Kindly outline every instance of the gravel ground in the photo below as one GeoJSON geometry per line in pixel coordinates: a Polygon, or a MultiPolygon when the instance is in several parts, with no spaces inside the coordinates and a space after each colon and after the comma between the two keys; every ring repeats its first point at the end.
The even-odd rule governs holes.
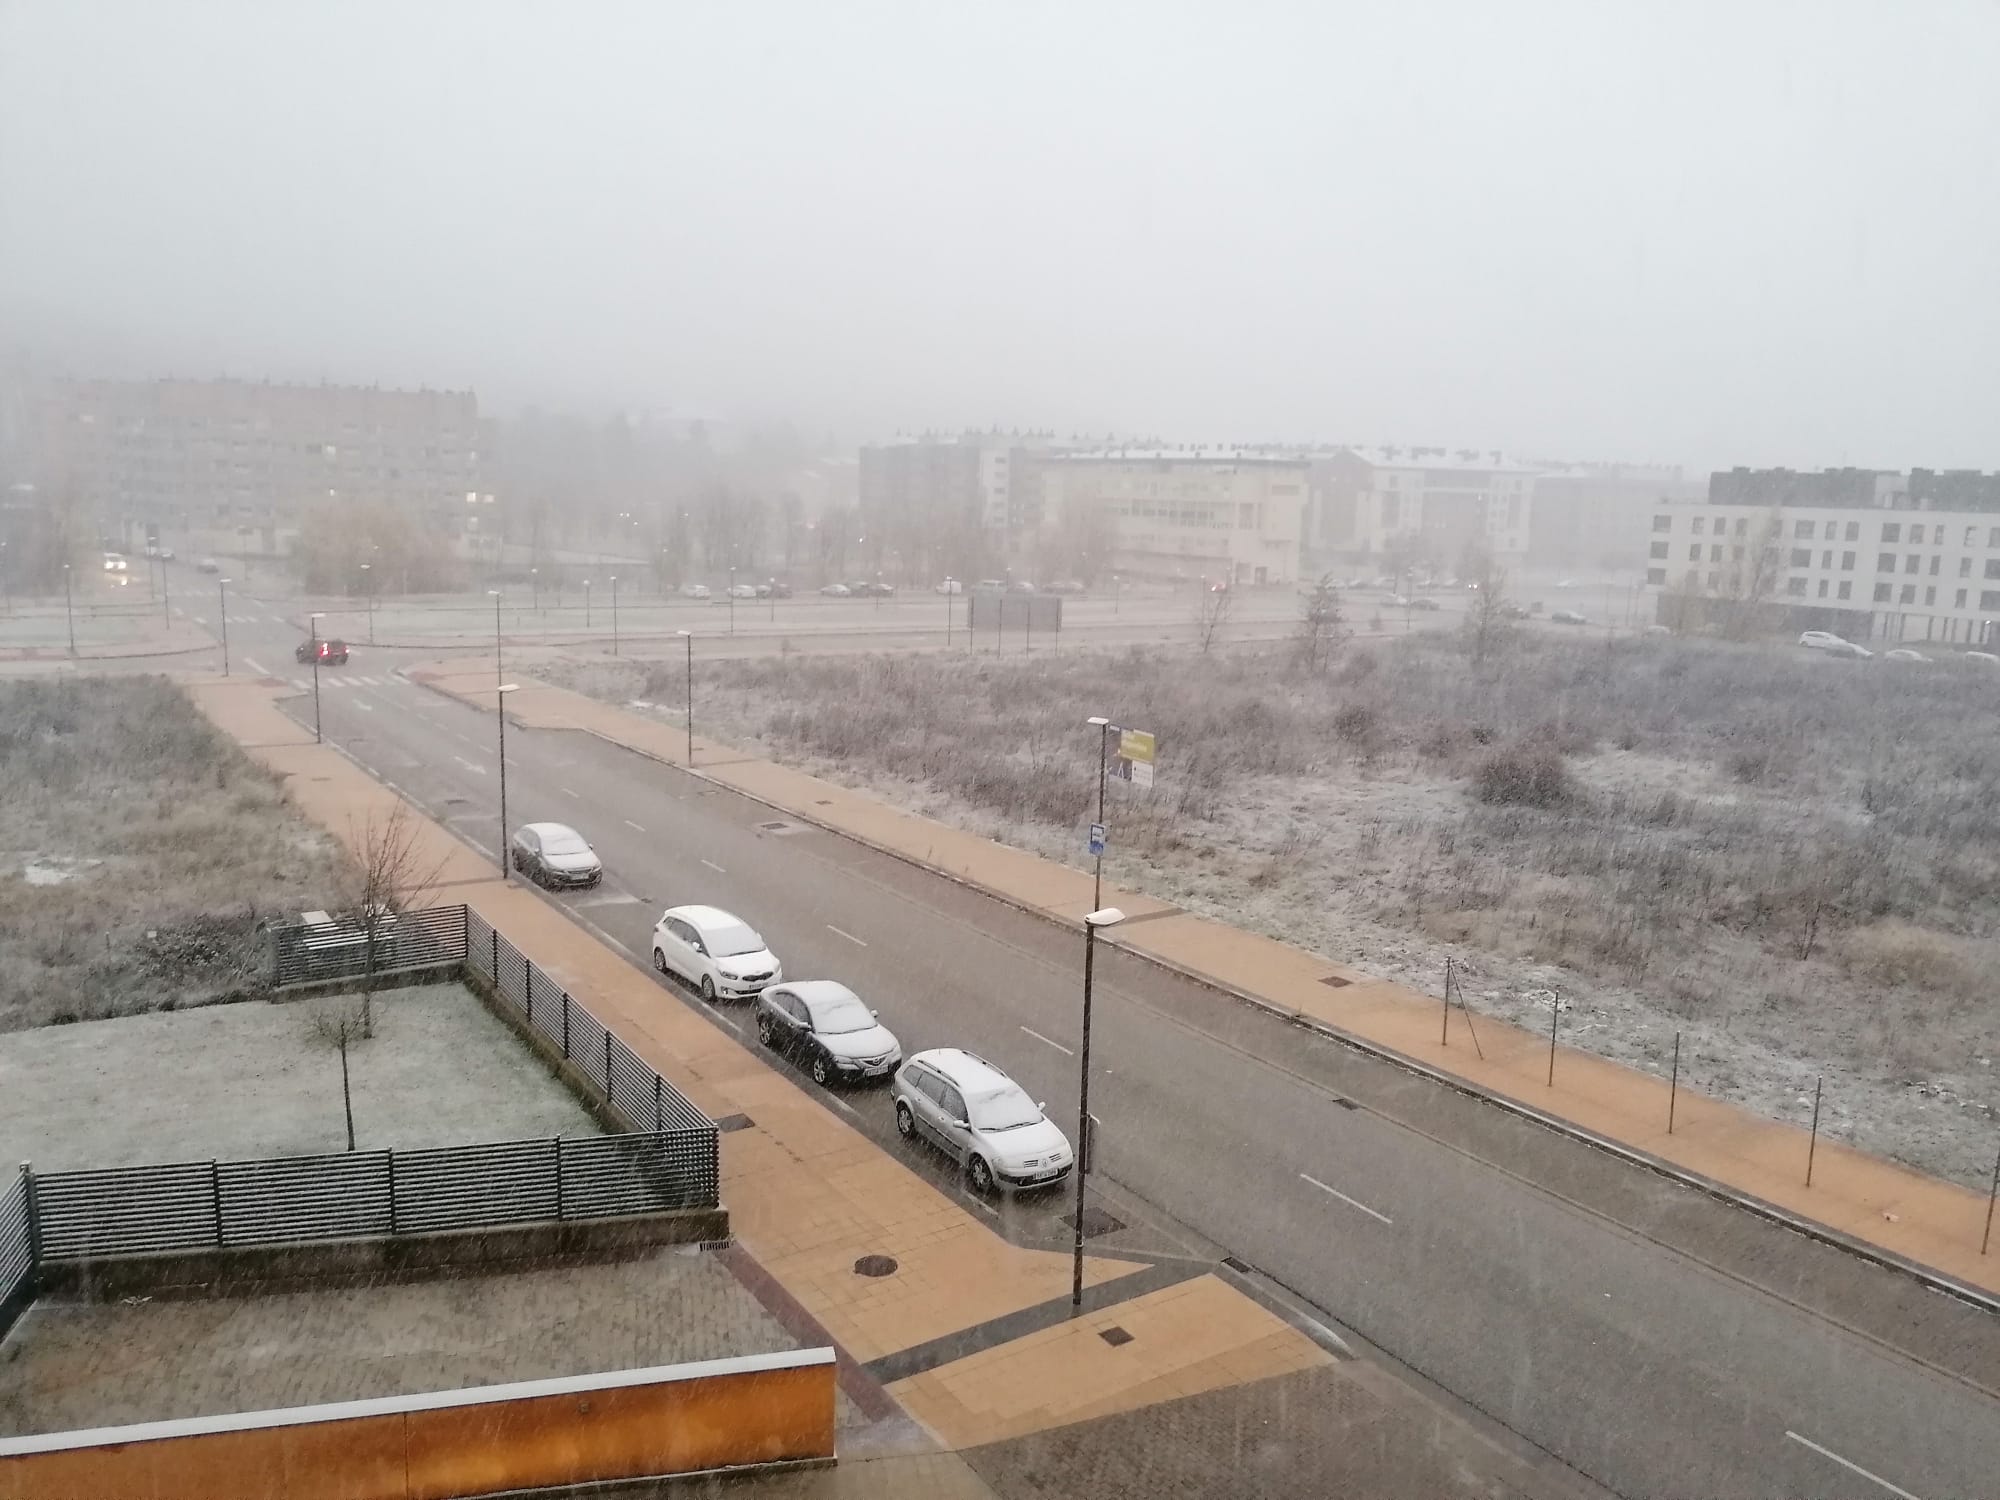
{"type": "MultiPolygon", "coordinates": [[[[338,1053],[314,1034],[314,1010],[353,1003],[340,1001],[248,1002],[0,1033],[0,1160],[54,1170],[221,1158],[269,1158],[343,1151],[346,1145],[338,1053]]],[[[459,984],[384,989],[375,1000],[375,1035],[352,1045],[349,1054],[357,1148],[422,1147],[600,1132],[575,1099],[510,1030],[459,984]]]]}

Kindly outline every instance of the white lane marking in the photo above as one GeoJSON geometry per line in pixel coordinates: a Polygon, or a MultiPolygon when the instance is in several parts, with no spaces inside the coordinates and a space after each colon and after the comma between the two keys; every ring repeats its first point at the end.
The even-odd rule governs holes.
{"type": "Polygon", "coordinates": [[[719,865],[705,858],[699,862],[717,873],[726,874],[726,871],[719,865]]]}
{"type": "Polygon", "coordinates": [[[867,947],[867,942],[831,924],[826,924],[829,931],[858,946],[867,947]]]}
{"type": "Polygon", "coordinates": [[[1029,1036],[1069,1056],[1075,1055],[1071,1049],[1024,1025],[1019,1028],[1029,1036]]]}
{"type": "Polygon", "coordinates": [[[295,678],[291,680],[294,689],[301,692],[309,690],[309,684],[304,679],[295,678]]]}
{"type": "Polygon", "coordinates": [[[265,676],[270,675],[264,667],[253,659],[246,656],[244,659],[245,664],[260,676],[265,676]]]}
{"type": "Polygon", "coordinates": [[[559,788],[564,794],[573,798],[576,798],[580,795],[568,787],[559,788]]]}
{"type": "Polygon", "coordinates": [[[1300,1172],[1299,1176],[1307,1182],[1354,1208],[1359,1210],[1387,1225],[1392,1225],[1393,1221],[1388,1217],[1306,1173],[1300,1172]]]}
{"type": "Polygon", "coordinates": [[[482,765],[473,762],[457,755],[452,758],[459,764],[474,773],[482,775],[486,774],[482,765]]]}
{"type": "Polygon", "coordinates": [[[643,834],[645,831],[644,827],[629,819],[625,819],[624,821],[627,826],[643,834]]]}
{"type": "Polygon", "coordinates": [[[1886,1492],[1903,1500],[1920,1500],[1917,1496],[1907,1491],[1793,1431],[1787,1429],[1785,1436],[1790,1439],[1880,1486],[1886,1492]]]}
{"type": "Polygon", "coordinates": [[[364,699],[357,698],[355,705],[359,709],[372,712],[373,706],[364,699]]]}

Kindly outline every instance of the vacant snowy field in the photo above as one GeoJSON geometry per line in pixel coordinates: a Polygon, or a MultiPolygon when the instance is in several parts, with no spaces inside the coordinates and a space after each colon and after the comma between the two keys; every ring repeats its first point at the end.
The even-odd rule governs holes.
{"type": "MultiPolygon", "coordinates": [[[[1679,1031],[1685,1081],[1783,1119],[1808,1116],[1815,1075],[1826,1075],[1825,1129],[1860,1145],[1982,1187],[1995,1159],[2000,1015],[2000,677],[1976,665],[1833,661],[1797,651],[1656,639],[1584,640],[1525,634],[1480,664],[1443,634],[1348,648],[1326,674],[1300,676],[1282,646],[1215,657],[1148,649],[1019,662],[890,657],[727,662],[696,674],[697,711],[705,732],[878,794],[900,805],[1081,867],[1095,792],[1095,713],[1159,734],[1159,785],[1149,794],[1114,785],[1107,878],[1437,994],[1452,956],[1474,1008],[1539,1029],[1559,1003],[1564,1040],[1664,1074],[1679,1031]]],[[[544,671],[615,702],[679,702],[678,667],[574,657],[544,671]]]]}

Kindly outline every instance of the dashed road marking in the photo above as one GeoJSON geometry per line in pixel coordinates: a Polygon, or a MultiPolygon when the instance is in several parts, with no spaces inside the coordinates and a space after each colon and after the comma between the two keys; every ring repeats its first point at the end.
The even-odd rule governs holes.
{"type": "Polygon", "coordinates": [[[625,819],[624,821],[627,826],[642,834],[646,832],[644,827],[629,819],[625,819]]]}
{"type": "Polygon", "coordinates": [[[1019,1028],[1029,1036],[1069,1056],[1075,1055],[1072,1049],[1048,1037],[1033,1029],[1024,1025],[1019,1028]]]}
{"type": "Polygon", "coordinates": [[[1376,1219],[1386,1225],[1392,1225],[1394,1220],[1308,1174],[1302,1172],[1298,1175],[1305,1181],[1354,1208],[1376,1219]]]}
{"type": "Polygon", "coordinates": [[[1920,1500],[1917,1496],[1793,1431],[1787,1429],[1785,1436],[1879,1486],[1887,1493],[1903,1500],[1920,1500]]]}
{"type": "Polygon", "coordinates": [[[867,942],[844,930],[831,924],[826,924],[829,931],[858,946],[867,947],[867,942]]]}
{"type": "Polygon", "coordinates": [[[726,871],[719,865],[703,857],[700,863],[719,874],[726,874],[726,871]]]}

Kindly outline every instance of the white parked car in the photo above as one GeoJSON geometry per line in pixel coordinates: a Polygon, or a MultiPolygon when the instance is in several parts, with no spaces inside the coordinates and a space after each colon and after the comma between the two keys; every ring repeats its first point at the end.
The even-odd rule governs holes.
{"type": "Polygon", "coordinates": [[[2000,666],[2000,656],[1989,652],[1974,650],[1970,650],[1960,653],[1963,659],[1974,661],[1989,666],[2000,666]]]}
{"type": "Polygon", "coordinates": [[[848,987],[830,980],[805,980],[767,987],[757,1001],[758,1039],[767,1046],[799,1058],[815,1082],[823,1086],[834,1080],[848,1082],[880,1078],[892,1072],[902,1059],[898,1040],[848,987]]]}
{"type": "Polygon", "coordinates": [[[967,1051],[942,1047],[913,1055],[896,1074],[892,1086],[898,1132],[907,1139],[920,1139],[942,1150],[962,1167],[973,1189],[982,1195],[997,1190],[1008,1193],[1051,1186],[1067,1178],[1075,1162],[1069,1141],[1022,1088],[1000,1069],[967,1051]]]}
{"type": "Polygon", "coordinates": [[[1831,632],[1815,630],[1809,630],[1802,633],[1797,644],[1803,648],[1827,651],[1839,650],[1849,644],[1845,639],[1831,632]]]}
{"type": "Polygon", "coordinates": [[[951,595],[964,593],[964,585],[960,580],[948,578],[934,586],[934,591],[940,594],[951,595]]]}
{"type": "Polygon", "coordinates": [[[1928,663],[1931,659],[1919,652],[1909,648],[1896,648],[1884,653],[1884,660],[1917,663],[1928,663]]]}
{"type": "Polygon", "coordinates": [[[711,597],[710,589],[705,585],[697,583],[688,583],[681,587],[680,592],[683,597],[694,599],[707,599],[711,597]]]}
{"type": "Polygon", "coordinates": [[[754,584],[734,584],[726,590],[727,597],[741,599],[754,599],[758,597],[758,590],[754,584]]]}
{"type": "Polygon", "coordinates": [[[1588,623],[1587,617],[1576,611],[1564,609],[1560,609],[1551,612],[1548,617],[1552,623],[1571,625],[1584,625],[1588,623]]]}
{"type": "Polygon", "coordinates": [[[656,925],[652,941],[652,960],[657,971],[678,976],[699,990],[703,999],[712,1003],[720,997],[747,998],[782,980],[782,966],[756,931],[728,912],[701,904],[667,909],[656,925]]]}

